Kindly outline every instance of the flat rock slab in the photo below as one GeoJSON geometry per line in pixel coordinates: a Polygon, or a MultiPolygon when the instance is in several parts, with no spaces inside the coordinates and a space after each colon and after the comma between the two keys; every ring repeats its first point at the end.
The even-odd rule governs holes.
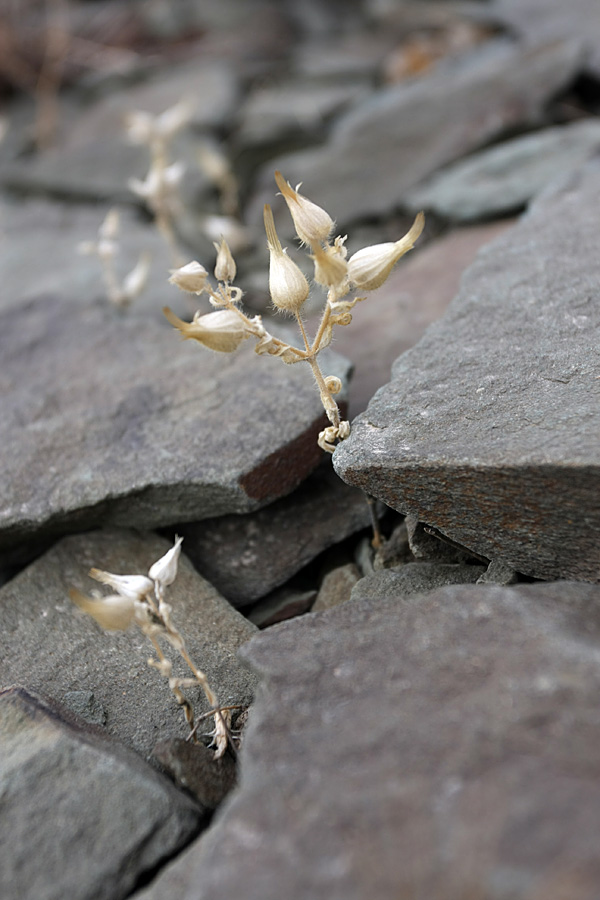
{"type": "MultiPolygon", "coordinates": [[[[0,688],[16,683],[44,692],[56,701],[83,712],[81,692],[90,692],[88,720],[106,723],[107,732],[147,756],[159,740],[175,737],[186,738],[189,730],[164,677],[146,664],[152,654],[152,646],[135,626],[126,632],[104,632],[90,617],[77,610],[67,595],[71,586],[87,593],[100,586],[86,575],[92,566],[118,574],[146,574],[150,566],[172,545],[159,537],[117,530],[90,533],[64,539],[0,590],[0,611],[4,625],[0,637],[0,688]]],[[[197,573],[182,555],[177,580],[169,590],[173,621],[182,633],[192,659],[205,672],[222,705],[251,703],[256,678],[236,660],[237,649],[257,631],[197,573]]],[[[200,689],[190,688],[189,697],[198,715],[209,709],[200,689]]],[[[170,651],[175,675],[186,676],[189,670],[174,651],[170,651]]]]}
{"type": "Polygon", "coordinates": [[[243,655],[264,677],[258,700],[251,714],[242,755],[241,784],[212,828],[161,876],[138,900],[227,900],[241,895],[247,900],[365,900],[464,900],[468,897],[520,900],[542,897],[594,900],[599,888],[600,773],[597,698],[600,687],[600,588],[570,583],[516,587],[455,586],[404,599],[387,572],[378,574],[379,590],[362,595],[358,584],[350,601],[334,609],[277,626],[248,644],[243,655]]]}
{"type": "Polygon", "coordinates": [[[511,27],[518,35],[531,43],[542,41],[563,40],[566,36],[582,42],[586,49],[585,65],[587,70],[596,77],[600,77],[600,7],[595,0],[571,0],[568,6],[559,0],[495,0],[489,6],[489,12],[501,22],[511,27]]]}
{"type": "Polygon", "coordinates": [[[178,528],[178,533],[185,535],[186,552],[200,573],[237,607],[248,605],[284,583],[323,551],[371,523],[369,508],[362,492],[348,486],[326,465],[313,474],[294,493],[272,505],[245,516],[225,516],[178,528]]]}
{"type": "Polygon", "coordinates": [[[427,183],[409,194],[407,203],[416,212],[422,209],[429,210],[454,221],[464,222],[493,217],[519,211],[546,186],[572,169],[578,168],[600,150],[600,121],[588,119],[565,126],[546,129],[493,146],[453,165],[438,173],[427,183]]]}
{"type": "Polygon", "coordinates": [[[127,897],[142,875],[173,854],[197,832],[203,810],[135,754],[61,716],[60,708],[19,688],[0,693],[0,793],[2,812],[0,819],[0,894],[4,900],[116,900],[127,897]]]}
{"type": "Polygon", "coordinates": [[[252,215],[259,221],[263,202],[271,202],[272,169],[279,168],[292,185],[302,180],[305,194],[328,211],[344,227],[353,220],[387,213],[401,204],[407,192],[435,171],[510,129],[540,122],[545,105],[553,95],[572,80],[581,67],[581,55],[577,44],[562,42],[535,49],[525,49],[491,41],[461,64],[442,66],[434,74],[382,89],[338,119],[327,143],[321,148],[282,157],[266,166],[263,179],[264,187],[252,202],[252,215]]]}
{"type": "MultiPolygon", "coordinates": [[[[322,459],[316,436],[326,422],[308,366],[286,366],[274,358],[258,359],[248,342],[234,354],[215,354],[190,342],[182,343],[158,310],[151,315],[141,307],[122,315],[104,300],[69,300],[46,296],[0,313],[0,342],[2,414],[0,421],[3,495],[0,516],[0,549],[44,537],[106,524],[146,528],[254,509],[292,491],[322,459]]],[[[336,355],[323,358],[327,374],[338,374],[346,383],[349,365],[336,355]]]]}
{"type": "Polygon", "coordinates": [[[333,456],[336,470],[345,479],[488,559],[501,559],[519,572],[541,578],[569,578],[593,581],[600,579],[600,548],[596,537],[600,524],[600,401],[599,358],[600,309],[596,296],[600,275],[600,257],[595,236],[600,192],[600,160],[595,160],[541,197],[519,224],[485,248],[463,278],[460,291],[443,318],[429,329],[419,344],[396,361],[391,383],[376,394],[365,413],[354,420],[352,434],[333,456]]]}

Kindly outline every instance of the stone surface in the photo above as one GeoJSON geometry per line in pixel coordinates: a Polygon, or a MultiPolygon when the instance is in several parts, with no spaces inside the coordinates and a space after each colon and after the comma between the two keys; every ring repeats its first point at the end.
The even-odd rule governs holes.
{"type": "MultiPolygon", "coordinates": [[[[335,333],[335,349],[352,360],[354,367],[349,403],[349,413],[351,418],[364,410],[377,389],[389,381],[392,364],[398,355],[416,344],[430,324],[441,316],[457,291],[463,271],[470,265],[479,249],[505,230],[511,223],[502,222],[492,224],[460,228],[424,246],[418,245],[396,268],[382,287],[368,296],[366,301],[357,304],[352,311],[353,320],[349,327],[339,327],[335,333]]],[[[383,237],[383,240],[395,240],[402,234],[401,230],[393,235],[383,237]]]]}
{"type": "Polygon", "coordinates": [[[329,611],[286,623],[260,635],[244,649],[244,657],[263,674],[263,684],[246,732],[240,789],[233,794],[212,828],[135,900],[222,900],[242,896],[247,900],[327,900],[414,900],[462,900],[466,898],[594,900],[600,883],[598,840],[600,821],[598,692],[600,688],[600,588],[568,583],[515,587],[454,586],[406,599],[396,591],[387,572],[379,574],[380,588],[362,594],[358,585],[351,601],[329,611]]]}
{"type": "Polygon", "coordinates": [[[292,494],[276,503],[243,517],[230,515],[178,527],[178,533],[185,535],[186,553],[201,574],[237,607],[246,606],[284,583],[323,551],[370,524],[370,514],[362,492],[349,488],[333,472],[331,464],[327,461],[292,494]]]}
{"type": "MultiPolygon", "coordinates": [[[[105,632],[89,617],[77,610],[67,595],[71,586],[87,593],[100,586],[86,575],[92,565],[117,574],[143,574],[171,546],[169,542],[155,536],[116,530],[79,535],[62,540],[0,590],[0,614],[4,624],[0,636],[0,688],[19,682],[29,689],[39,690],[73,709],[73,692],[92,692],[95,701],[105,713],[107,732],[147,756],[160,738],[185,737],[189,730],[164,678],[146,664],[153,647],[135,626],[127,632],[105,632]]],[[[180,628],[192,659],[205,671],[221,703],[248,704],[251,700],[256,679],[236,661],[237,648],[257,632],[255,626],[238,614],[195,570],[182,555],[177,580],[169,590],[173,621],[180,628]]],[[[199,689],[188,689],[198,715],[209,709],[199,689]]],[[[174,651],[170,654],[177,674],[186,676],[187,668],[174,651]]]]}
{"type": "MultiPolygon", "coordinates": [[[[204,130],[221,126],[231,116],[236,98],[237,88],[231,67],[212,61],[205,63],[195,63],[173,68],[140,85],[120,90],[88,108],[83,107],[59,145],[37,155],[2,168],[2,179],[5,185],[27,191],[46,192],[82,199],[139,202],[127,186],[128,179],[133,177],[144,179],[148,170],[149,152],[147,148],[128,143],[123,120],[127,113],[138,110],[159,114],[187,96],[194,103],[193,127],[204,130]]],[[[187,165],[182,192],[188,201],[191,195],[199,195],[209,187],[206,177],[201,174],[195,157],[197,144],[187,128],[177,136],[170,151],[172,160],[182,159],[187,165]]]]}
{"type": "Polygon", "coordinates": [[[405,520],[408,541],[410,549],[415,559],[419,561],[429,561],[453,563],[473,561],[473,556],[462,548],[447,542],[432,529],[409,514],[405,520]]]}
{"type": "Polygon", "coordinates": [[[375,600],[380,595],[383,585],[388,593],[394,592],[397,597],[407,597],[418,594],[427,593],[444,586],[455,585],[475,584],[486,571],[485,566],[442,562],[424,561],[422,562],[410,562],[382,572],[376,572],[367,576],[357,588],[361,597],[370,597],[375,600]]]}
{"type": "MultiPolygon", "coordinates": [[[[158,310],[150,315],[143,307],[121,314],[101,299],[63,300],[47,295],[0,313],[0,390],[3,408],[0,429],[5,490],[0,518],[0,548],[99,524],[129,525],[142,528],[254,509],[293,490],[323,458],[316,441],[325,418],[307,366],[286,366],[274,358],[257,359],[249,342],[234,354],[214,354],[191,342],[182,343],[158,310]]],[[[338,374],[347,383],[348,365],[339,357],[322,357],[327,373],[338,374]]]]}
{"type": "Polygon", "coordinates": [[[262,182],[265,186],[253,200],[251,214],[257,222],[262,215],[262,204],[270,201],[272,171],[277,167],[293,185],[302,180],[305,194],[327,210],[343,228],[356,219],[384,214],[400,205],[408,191],[439,168],[511,129],[540,122],[546,102],[574,78],[581,66],[579,47],[569,41],[533,49],[521,49],[501,42],[497,45],[489,44],[460,63],[442,65],[431,75],[385,88],[338,119],[325,146],[280,158],[265,167],[262,182]]]}
{"type": "Polygon", "coordinates": [[[317,591],[312,589],[300,590],[293,587],[283,587],[275,590],[256,604],[248,614],[248,619],[260,629],[267,628],[278,623],[301,615],[309,611],[317,598],[317,591]]]}
{"type": "Polygon", "coordinates": [[[461,222],[493,217],[519,211],[547,185],[571,169],[577,168],[600,150],[600,122],[591,119],[574,122],[570,125],[543,130],[501,143],[458,162],[436,174],[424,185],[409,193],[406,203],[416,212],[422,209],[431,210],[444,217],[461,222]]]}
{"type": "Polygon", "coordinates": [[[559,0],[495,0],[489,4],[491,14],[499,20],[514,29],[518,35],[532,43],[562,39],[569,37],[582,43],[586,49],[585,65],[588,70],[597,77],[600,77],[600,8],[596,0],[572,0],[567,7],[559,0]]]}
{"type": "MultiPolygon", "coordinates": [[[[177,782],[190,791],[204,809],[213,810],[217,808],[236,783],[236,762],[229,752],[217,760],[214,759],[214,749],[210,749],[200,742],[195,743],[182,739],[169,739],[158,743],[154,748],[153,755],[177,782]]],[[[207,728],[211,730],[214,719],[208,719],[207,728]]]]}
{"type": "Polygon", "coordinates": [[[312,612],[320,612],[338,605],[349,599],[353,588],[360,579],[361,574],[357,566],[352,562],[343,566],[338,567],[327,573],[322,582],[315,602],[312,608],[312,612]]]}
{"type": "Polygon", "coordinates": [[[2,811],[0,818],[0,894],[4,900],[115,900],[127,897],[141,877],[179,849],[197,833],[203,810],[133,753],[83,727],[74,720],[62,718],[60,708],[15,687],[0,694],[0,792],[2,811]]]}
{"type": "Polygon", "coordinates": [[[257,87],[247,98],[240,112],[240,121],[236,139],[242,147],[251,147],[280,140],[317,135],[322,131],[327,121],[347,107],[356,103],[369,92],[364,82],[347,80],[331,83],[325,81],[297,81],[257,87]]]}
{"type": "Polygon", "coordinates": [[[352,434],[334,454],[335,469],[344,478],[397,509],[439,529],[443,534],[489,559],[500,559],[521,573],[542,578],[564,577],[594,581],[600,578],[600,550],[595,536],[600,524],[600,507],[596,501],[600,489],[598,343],[600,312],[593,296],[600,273],[595,231],[600,193],[600,160],[595,160],[540,197],[520,223],[482,251],[462,280],[460,291],[442,320],[431,327],[418,345],[395,362],[392,382],[376,394],[365,413],[354,420],[352,434]]]}

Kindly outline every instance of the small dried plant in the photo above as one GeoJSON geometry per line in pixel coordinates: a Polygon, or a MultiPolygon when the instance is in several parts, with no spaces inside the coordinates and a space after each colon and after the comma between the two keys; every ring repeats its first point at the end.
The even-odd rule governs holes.
{"type": "Polygon", "coordinates": [[[121,282],[117,276],[115,263],[119,250],[118,238],[120,226],[120,220],[119,211],[115,208],[111,208],[104,219],[99,228],[96,240],[81,242],[78,246],[78,252],[85,255],[95,256],[99,259],[102,269],[105,289],[108,300],[117,307],[122,309],[128,307],[132,302],[144,289],[148,279],[150,268],[150,254],[146,251],[142,252],[135,266],[121,282]]]}
{"type": "Polygon", "coordinates": [[[302,245],[307,247],[314,265],[314,282],[326,291],[323,313],[315,335],[311,340],[307,333],[301,311],[310,294],[309,282],[283,247],[277,234],[270,205],[264,206],[264,220],[270,257],[269,290],[275,309],[296,318],[303,347],[295,347],[273,336],[265,329],[260,316],[248,317],[240,307],[242,290],[232,284],[236,275],[236,264],[225,238],[215,245],[217,256],[214,272],[217,286],[211,284],[207,270],[196,260],[172,271],[169,281],[185,291],[197,295],[207,294],[210,303],[215,309],[208,313],[196,312],[191,323],[184,322],[167,307],[163,310],[169,322],[177,328],[184,339],[194,339],[213,351],[234,352],[247,337],[256,340],[255,350],[260,355],[273,355],[288,364],[304,362],[310,366],[330,425],[320,432],[318,442],[322,449],[333,454],[337,443],[350,435],[350,423],[342,419],[335,398],[342,386],[339,377],[323,375],[318,360],[319,353],[331,343],[334,327],[348,325],[352,319],[351,310],[364,296],[347,297],[351,291],[371,292],[382,285],[400,258],[413,247],[424,227],[424,213],[418,214],[409,232],[399,241],[364,247],[347,260],[346,237],[331,238],[335,223],[327,212],[292,188],[279,172],[275,172],[275,179],[291,213],[297,235],[302,245]]]}
{"type": "Polygon", "coordinates": [[[183,638],[171,618],[172,607],[166,602],[165,591],[176,579],[182,538],[176,538],[174,546],[149,568],[148,575],[116,575],[93,567],[88,574],[94,579],[111,588],[115,593],[103,596],[98,593],[90,597],[75,589],[69,591],[70,598],[78,607],[91,616],[105,630],[126,630],[134,623],[152,643],[157,658],[148,658],[148,663],[168,679],[169,687],[183,710],[193,740],[197,740],[193,708],[182,689],[197,686],[202,689],[210,706],[214,722],[214,730],[211,734],[215,760],[221,758],[229,746],[235,754],[235,744],[231,729],[231,710],[236,707],[221,707],[206,675],[194,663],[190,657],[183,638]],[[163,651],[158,639],[163,640],[177,651],[191,671],[192,677],[177,677],[173,675],[173,664],[163,651]]]}

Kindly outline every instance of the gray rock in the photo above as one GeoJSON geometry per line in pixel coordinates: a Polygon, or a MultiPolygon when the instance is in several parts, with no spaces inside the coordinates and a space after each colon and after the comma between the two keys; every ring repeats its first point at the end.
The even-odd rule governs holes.
{"type": "Polygon", "coordinates": [[[569,82],[581,68],[580,48],[573,43],[563,42],[535,49],[489,44],[460,64],[441,66],[431,75],[383,89],[338,119],[326,146],[283,157],[266,165],[262,181],[266,187],[253,199],[251,215],[258,221],[262,213],[262,204],[270,201],[272,171],[277,167],[293,185],[302,180],[305,194],[328,211],[343,227],[354,220],[387,213],[401,204],[408,191],[438,169],[512,128],[542,122],[544,105],[558,90],[569,82]]]}
{"type": "Polygon", "coordinates": [[[102,726],[106,724],[106,712],[101,703],[99,703],[92,691],[78,690],[73,690],[65,693],[62,698],[63,704],[66,708],[90,724],[95,725],[102,726]]]}
{"type": "Polygon", "coordinates": [[[503,215],[520,210],[545,187],[570,169],[578,168],[600,149],[600,122],[590,119],[576,122],[566,126],[552,128],[510,140],[478,153],[443,170],[422,186],[409,193],[406,199],[407,205],[415,211],[428,209],[455,221],[463,222],[503,215]]]}
{"type": "Polygon", "coordinates": [[[501,560],[492,560],[489,564],[487,569],[477,580],[478,584],[492,584],[509,585],[518,582],[518,573],[511,567],[501,560]]]}
{"type": "Polygon", "coordinates": [[[570,37],[583,43],[587,52],[585,60],[586,69],[596,77],[600,76],[600,8],[595,0],[572,0],[567,7],[559,0],[494,0],[489,6],[490,13],[498,20],[514,29],[518,35],[531,43],[542,41],[562,40],[566,37],[570,37]]]}
{"type": "Polygon", "coordinates": [[[0,794],[3,800],[0,821],[0,895],[6,900],[118,900],[127,897],[143,874],[149,872],[193,837],[201,822],[202,809],[131,752],[82,727],[74,720],[63,718],[59,707],[21,689],[13,688],[0,694],[0,794]]]}
{"type": "MultiPolygon", "coordinates": [[[[193,742],[181,739],[171,739],[157,743],[152,754],[177,782],[191,792],[205,810],[215,810],[235,785],[236,781],[236,763],[230,752],[218,759],[214,759],[214,751],[200,742],[193,742]]],[[[209,730],[213,727],[210,719],[208,725],[209,730]]]]}
{"type": "MultiPolygon", "coordinates": [[[[3,167],[1,175],[5,185],[24,191],[47,192],[81,199],[139,202],[126,186],[129,177],[144,178],[148,170],[149,153],[147,148],[128,144],[124,126],[124,115],[139,110],[159,114],[187,96],[194,102],[193,128],[205,129],[219,127],[231,116],[237,96],[237,86],[230,67],[212,60],[206,63],[187,64],[162,73],[140,85],[117,91],[81,112],[59,145],[39,155],[3,167]]],[[[199,170],[196,157],[196,142],[188,129],[174,140],[170,159],[185,161],[187,168],[181,194],[187,198],[198,195],[209,188],[209,183],[199,170]]]]}
{"type": "Polygon", "coordinates": [[[401,521],[393,530],[389,537],[383,541],[382,545],[378,548],[373,560],[371,572],[395,567],[415,560],[410,547],[407,527],[405,521],[401,521]]]}
{"type": "Polygon", "coordinates": [[[288,619],[296,617],[305,613],[311,608],[317,596],[317,590],[300,590],[293,587],[284,587],[277,589],[257,603],[248,614],[248,619],[260,629],[264,629],[288,619]]]}
{"type": "MultiPolygon", "coordinates": [[[[164,678],[146,664],[153,647],[136,627],[126,632],[105,632],[88,616],[78,611],[67,596],[70,586],[88,593],[99,585],[86,576],[92,565],[117,574],[143,574],[171,545],[160,537],[115,530],[68,537],[0,589],[0,614],[4,624],[0,637],[0,688],[19,682],[29,689],[38,690],[73,708],[73,692],[90,692],[105,714],[107,732],[147,756],[160,738],[185,737],[189,730],[164,678]]],[[[207,674],[221,704],[249,704],[256,680],[236,659],[237,648],[257,632],[255,626],[238,614],[195,570],[182,555],[177,579],[170,591],[174,622],[183,634],[191,657],[207,674]]],[[[190,689],[189,695],[198,714],[209,711],[200,689],[190,689]]],[[[170,655],[179,676],[188,674],[185,666],[174,651],[170,655]]]]}
{"type": "Polygon", "coordinates": [[[381,571],[365,577],[364,584],[359,584],[356,589],[362,597],[378,598],[383,590],[388,593],[394,592],[400,598],[429,592],[448,585],[475,584],[486,571],[483,565],[469,565],[462,563],[451,563],[426,561],[406,563],[395,568],[381,571]]]}
{"type": "MultiPolygon", "coordinates": [[[[233,355],[217,354],[181,341],[158,310],[150,315],[142,306],[122,315],[103,300],[62,300],[48,295],[0,313],[0,348],[3,412],[0,422],[0,444],[3,448],[1,480],[5,486],[0,522],[0,548],[74,530],[109,524],[146,528],[254,509],[292,491],[323,458],[315,440],[325,418],[307,366],[283,366],[279,360],[257,358],[249,342],[233,355]]],[[[327,372],[347,379],[348,365],[335,355],[322,358],[327,372]]]]}
{"type": "Polygon", "coordinates": [[[416,517],[408,515],[405,520],[409,547],[415,559],[419,561],[429,561],[453,563],[465,562],[473,558],[469,551],[447,542],[442,536],[438,536],[435,530],[423,523],[418,521],[416,517]]]}
{"type": "Polygon", "coordinates": [[[364,83],[346,80],[340,82],[312,81],[282,83],[257,87],[248,97],[241,109],[239,128],[236,138],[240,145],[245,148],[274,142],[280,140],[319,135],[330,118],[360,100],[369,92],[364,83]]]}
{"type": "Polygon", "coordinates": [[[354,587],[361,578],[361,574],[357,566],[353,562],[342,566],[338,567],[327,573],[322,582],[315,602],[312,608],[312,612],[320,612],[338,605],[348,600],[354,587]]]}
{"type": "Polygon", "coordinates": [[[600,577],[600,549],[595,536],[600,524],[600,486],[598,342],[600,311],[593,298],[600,271],[595,232],[600,194],[600,163],[598,159],[542,196],[520,223],[485,249],[462,279],[461,289],[443,319],[431,327],[419,344],[396,361],[391,384],[377,392],[366,412],[354,420],[352,434],[333,456],[336,470],[344,478],[401,511],[415,515],[451,539],[489,559],[500,559],[521,573],[542,578],[561,577],[594,581],[600,577]]]}
{"type": "Polygon", "coordinates": [[[171,900],[182,897],[221,900],[242,896],[247,900],[365,900],[405,900],[421,896],[433,900],[464,900],[468,897],[526,900],[538,896],[587,900],[597,895],[600,878],[597,835],[600,828],[599,693],[600,588],[568,583],[514,587],[455,586],[406,599],[395,589],[387,572],[379,574],[380,591],[355,588],[352,600],[330,611],[285,623],[259,636],[244,649],[244,657],[263,674],[263,684],[248,725],[242,756],[241,785],[210,830],[135,900],[171,900]]]}
{"type": "Polygon", "coordinates": [[[292,494],[276,503],[244,516],[226,516],[180,527],[177,532],[185,536],[186,553],[201,574],[236,606],[242,607],[264,596],[287,581],[320,553],[370,524],[369,510],[362,492],[349,488],[335,474],[327,463],[313,474],[292,494]]]}

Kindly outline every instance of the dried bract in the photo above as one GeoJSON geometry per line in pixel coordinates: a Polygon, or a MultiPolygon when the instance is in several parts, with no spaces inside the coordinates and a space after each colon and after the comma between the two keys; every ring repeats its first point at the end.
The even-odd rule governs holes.
{"type": "Polygon", "coordinates": [[[185,265],[176,269],[171,270],[171,274],[168,282],[187,292],[197,294],[201,294],[205,289],[208,276],[207,270],[197,261],[191,261],[185,265]]]}
{"type": "Polygon", "coordinates": [[[395,243],[384,243],[367,247],[360,250],[351,257],[348,263],[348,275],[351,282],[362,290],[371,291],[376,289],[384,283],[395,265],[404,254],[413,248],[424,227],[424,216],[421,211],[417,216],[410,230],[405,236],[395,243]]]}
{"type": "Polygon", "coordinates": [[[287,255],[280,242],[276,232],[272,212],[270,206],[265,204],[264,211],[264,220],[270,256],[269,283],[269,289],[272,301],[276,308],[288,312],[297,313],[301,308],[308,297],[310,290],[307,280],[297,265],[287,255]]]}
{"type": "Polygon", "coordinates": [[[212,350],[220,352],[234,352],[248,335],[243,323],[232,310],[219,310],[203,315],[196,315],[191,323],[186,323],[174,314],[169,307],[164,307],[163,312],[170,323],[179,330],[183,339],[191,339],[195,340],[212,350]]]}
{"type": "Polygon", "coordinates": [[[215,278],[219,281],[229,283],[234,282],[237,270],[235,262],[230,249],[225,239],[222,235],[220,242],[214,242],[215,249],[217,250],[217,257],[214,272],[215,278]]]}
{"type": "Polygon", "coordinates": [[[293,189],[289,183],[284,179],[280,172],[275,171],[275,180],[288,206],[298,236],[303,243],[312,245],[327,241],[334,227],[334,222],[326,211],[293,189]]]}

